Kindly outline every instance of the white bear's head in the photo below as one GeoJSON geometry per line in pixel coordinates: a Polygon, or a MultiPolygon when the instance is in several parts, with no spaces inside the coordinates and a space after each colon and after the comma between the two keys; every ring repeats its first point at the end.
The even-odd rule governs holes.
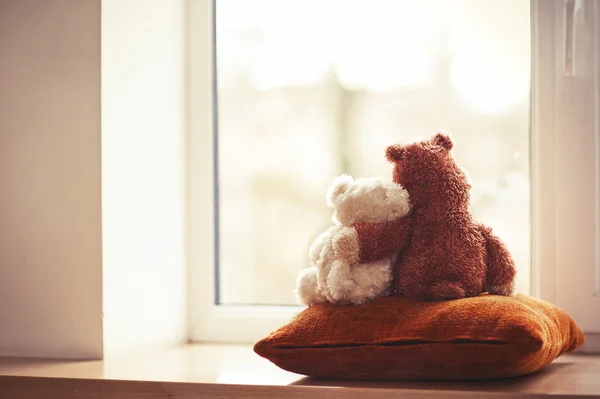
{"type": "Polygon", "coordinates": [[[327,204],[334,209],[333,221],[342,225],[351,225],[357,222],[377,223],[397,219],[407,214],[410,209],[408,192],[401,185],[379,178],[361,178],[355,179],[348,175],[343,175],[335,178],[327,193],[327,204]]]}

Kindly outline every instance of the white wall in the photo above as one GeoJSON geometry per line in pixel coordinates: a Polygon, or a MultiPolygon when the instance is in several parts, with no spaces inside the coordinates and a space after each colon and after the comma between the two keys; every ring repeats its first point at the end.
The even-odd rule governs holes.
{"type": "Polygon", "coordinates": [[[0,355],[69,358],[93,358],[122,356],[155,347],[162,347],[186,341],[185,187],[184,0],[0,0],[0,355]]]}
{"type": "Polygon", "coordinates": [[[0,355],[78,358],[99,358],[102,354],[102,302],[100,190],[100,0],[0,0],[0,355]]]}
{"type": "Polygon", "coordinates": [[[105,355],[109,357],[126,355],[154,347],[183,342],[187,339],[186,322],[185,212],[184,95],[184,0],[104,0],[102,6],[102,176],[104,280],[104,321],[105,355]]]}

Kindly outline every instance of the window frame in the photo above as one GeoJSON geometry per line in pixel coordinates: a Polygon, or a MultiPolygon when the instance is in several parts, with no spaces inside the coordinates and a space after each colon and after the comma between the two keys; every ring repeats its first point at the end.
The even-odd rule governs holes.
{"type": "Polygon", "coordinates": [[[532,126],[532,268],[533,294],[565,309],[588,335],[588,349],[600,351],[600,250],[600,30],[600,3],[589,0],[532,0],[533,37],[532,126]],[[566,65],[569,37],[580,35],[570,51],[575,62],[575,73],[570,75],[566,65]],[[579,10],[570,15],[569,6],[579,10]],[[573,24],[566,23],[572,14],[573,24]],[[578,68],[578,62],[585,66],[578,68]],[[569,24],[573,30],[569,33],[569,24]]]}
{"type": "MultiPolygon", "coordinates": [[[[191,341],[252,343],[286,323],[303,308],[293,306],[216,305],[215,241],[216,223],[215,207],[217,195],[215,184],[216,173],[214,131],[217,112],[213,99],[216,86],[216,73],[213,59],[215,51],[214,0],[189,0],[187,4],[186,38],[188,59],[186,72],[188,85],[187,103],[188,125],[188,248],[189,276],[188,282],[189,300],[189,336],[191,341]]],[[[531,153],[531,294],[559,305],[557,278],[559,274],[558,256],[560,235],[556,210],[559,205],[555,194],[557,189],[557,173],[560,167],[555,161],[558,150],[557,113],[555,74],[559,65],[556,44],[563,40],[564,30],[561,20],[564,0],[531,0],[532,37],[532,71],[530,149],[531,153]],[[551,34],[556,40],[539,40],[551,34]]],[[[595,6],[597,15],[600,6],[595,6]]]]}
{"type": "Polygon", "coordinates": [[[556,65],[554,61],[556,57],[555,41],[540,41],[541,37],[556,31],[556,19],[554,15],[554,1],[531,0],[532,37],[531,92],[530,166],[531,204],[531,291],[532,295],[551,302],[556,302],[556,239],[557,229],[554,211],[556,207],[556,165],[554,161],[557,149],[556,143],[555,114],[551,111],[556,107],[554,102],[556,65]],[[540,66],[547,65],[546,69],[540,66]]]}
{"type": "Polygon", "coordinates": [[[214,21],[215,10],[213,0],[190,0],[187,5],[186,35],[188,60],[186,73],[188,85],[187,102],[188,126],[188,208],[188,251],[189,273],[188,286],[189,316],[189,336],[191,341],[252,343],[286,323],[302,309],[298,306],[216,305],[215,241],[216,225],[215,207],[217,195],[215,184],[216,168],[214,133],[216,116],[216,108],[213,100],[216,80],[213,58],[215,50],[214,21]]]}
{"type": "Polygon", "coordinates": [[[578,15],[572,17],[579,35],[590,35],[593,51],[587,52],[574,47],[573,56],[576,62],[582,58],[591,66],[591,76],[578,72],[576,65],[574,76],[569,76],[566,69],[568,0],[533,0],[531,4],[532,26],[532,86],[531,119],[532,267],[532,294],[565,309],[588,335],[589,349],[600,351],[600,317],[591,316],[600,313],[600,78],[600,6],[596,1],[577,0],[571,4],[581,6],[578,15]],[[586,100],[586,86],[592,87],[592,107],[586,100]],[[583,101],[571,101],[574,94],[583,101]],[[595,182],[595,187],[588,187],[589,182],[595,182]],[[585,19],[588,25],[580,24],[585,19]]]}

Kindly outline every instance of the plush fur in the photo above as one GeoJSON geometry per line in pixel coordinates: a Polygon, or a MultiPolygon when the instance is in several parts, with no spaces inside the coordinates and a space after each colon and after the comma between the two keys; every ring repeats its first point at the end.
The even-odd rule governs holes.
{"type": "Polygon", "coordinates": [[[327,193],[327,204],[334,209],[333,220],[336,224],[349,226],[357,222],[366,222],[375,223],[395,220],[407,214],[409,210],[408,194],[402,186],[388,182],[380,178],[362,178],[354,179],[348,175],[342,175],[334,180],[327,193]]]}
{"type": "Polygon", "coordinates": [[[333,247],[353,248],[357,252],[340,252],[339,256],[366,262],[396,255],[392,294],[404,296],[416,300],[445,300],[476,296],[484,292],[502,295],[512,295],[515,272],[514,260],[502,241],[492,233],[490,228],[473,221],[469,209],[469,196],[470,186],[467,176],[455,162],[451,152],[453,145],[451,138],[445,134],[439,133],[431,139],[406,145],[393,145],[387,148],[386,157],[394,165],[393,181],[407,189],[411,200],[411,213],[405,217],[390,222],[376,223],[357,222],[353,226],[356,232],[344,231],[337,235],[333,247]]]}
{"type": "Polygon", "coordinates": [[[296,294],[299,302],[309,306],[319,303],[326,302],[343,305],[360,304],[380,296],[389,294],[392,280],[392,267],[395,260],[395,253],[366,263],[358,264],[359,252],[357,230],[349,226],[355,223],[365,221],[369,223],[386,223],[400,218],[409,212],[408,194],[400,185],[375,178],[361,178],[354,180],[351,176],[344,175],[335,179],[327,193],[327,204],[334,209],[333,219],[335,224],[319,236],[310,247],[309,256],[312,266],[301,271],[297,280],[296,294]],[[340,237],[351,238],[345,240],[340,237]]]}

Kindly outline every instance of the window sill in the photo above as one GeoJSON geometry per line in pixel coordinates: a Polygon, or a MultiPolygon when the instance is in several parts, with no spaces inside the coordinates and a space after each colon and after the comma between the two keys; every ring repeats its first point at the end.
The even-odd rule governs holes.
{"type": "Polygon", "coordinates": [[[517,395],[521,398],[562,395],[600,398],[600,356],[578,354],[562,356],[541,372],[529,376],[505,380],[473,382],[352,382],[313,379],[283,371],[255,354],[250,346],[212,345],[187,345],[182,347],[124,360],[86,361],[59,361],[15,358],[0,358],[0,391],[3,397],[17,397],[24,398],[41,397],[74,398],[78,397],[133,398],[173,397],[178,398],[214,397],[225,398],[233,397],[314,398],[326,396],[332,398],[391,398],[403,394],[409,398],[458,398],[487,396],[489,392],[494,392],[495,397],[513,397],[517,395]]]}

